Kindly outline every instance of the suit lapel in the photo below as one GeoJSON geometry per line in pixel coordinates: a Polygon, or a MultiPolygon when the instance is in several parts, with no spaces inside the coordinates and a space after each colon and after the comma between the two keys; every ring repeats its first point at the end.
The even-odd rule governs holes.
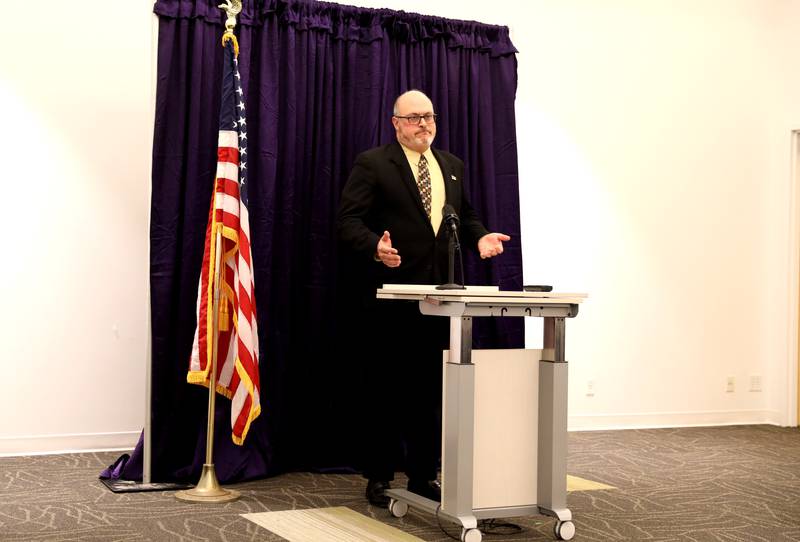
{"type": "Polygon", "coordinates": [[[423,219],[427,222],[430,223],[424,208],[416,181],[416,179],[409,165],[408,160],[399,143],[394,143],[388,146],[389,157],[390,161],[394,163],[410,195],[423,219]]]}

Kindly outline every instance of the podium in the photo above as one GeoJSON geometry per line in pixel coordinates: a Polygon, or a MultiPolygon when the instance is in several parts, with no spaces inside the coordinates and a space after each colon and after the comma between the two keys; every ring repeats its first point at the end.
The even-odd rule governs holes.
{"type": "MultiPolygon", "coordinates": [[[[410,506],[430,513],[461,526],[461,541],[479,542],[483,539],[477,520],[545,514],[556,518],[554,533],[559,540],[571,540],[576,531],[566,501],[567,421],[567,363],[565,359],[565,320],[576,316],[585,294],[501,291],[497,287],[469,286],[464,290],[437,290],[435,286],[391,284],[377,290],[377,299],[417,300],[422,314],[450,318],[450,351],[445,353],[443,381],[442,476],[442,503],[436,502],[402,489],[386,490],[390,498],[389,511],[394,517],[403,517],[410,506]],[[524,360],[517,364],[532,377],[532,393],[539,397],[533,402],[536,418],[520,427],[530,430],[528,456],[520,472],[522,489],[510,496],[520,502],[484,497],[475,501],[481,479],[475,472],[502,468],[503,464],[483,465],[476,463],[476,364],[473,359],[472,342],[472,317],[542,317],[544,324],[543,349],[533,356],[539,371],[524,360]]],[[[519,351],[491,350],[491,356],[500,357],[519,351]]],[[[491,402],[493,393],[484,393],[483,402],[491,402]]],[[[489,371],[492,360],[485,363],[489,371]]]]}

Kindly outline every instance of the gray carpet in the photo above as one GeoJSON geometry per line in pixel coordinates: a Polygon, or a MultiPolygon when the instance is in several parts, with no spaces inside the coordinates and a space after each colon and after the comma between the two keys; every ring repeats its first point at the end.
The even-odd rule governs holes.
{"type": "MultiPolygon", "coordinates": [[[[607,484],[617,489],[573,492],[567,497],[578,530],[574,540],[697,541],[752,542],[800,541],[800,430],[765,426],[727,427],[569,433],[568,474],[607,484]]],[[[402,519],[391,518],[385,510],[368,507],[363,498],[363,481],[359,476],[295,473],[234,486],[243,493],[241,500],[223,505],[196,505],[179,502],[168,492],[113,494],[96,479],[99,471],[114,460],[118,453],[87,453],[0,459],[0,535],[1,541],[277,541],[284,540],[239,515],[245,513],[340,506],[345,506],[427,541],[450,541],[431,516],[411,511],[402,519]]],[[[483,540],[512,541],[554,540],[551,519],[540,516],[511,519],[524,530],[514,535],[486,535],[483,540]]],[[[460,531],[447,523],[448,532],[457,536],[460,531]]]]}

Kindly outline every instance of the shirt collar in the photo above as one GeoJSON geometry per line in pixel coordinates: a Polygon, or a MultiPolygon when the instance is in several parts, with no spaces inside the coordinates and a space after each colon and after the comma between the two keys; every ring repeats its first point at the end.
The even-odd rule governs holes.
{"type": "Polygon", "coordinates": [[[411,149],[400,143],[400,145],[409,162],[414,164],[418,164],[421,155],[425,156],[427,161],[429,162],[434,159],[430,146],[424,153],[420,153],[411,149]]]}

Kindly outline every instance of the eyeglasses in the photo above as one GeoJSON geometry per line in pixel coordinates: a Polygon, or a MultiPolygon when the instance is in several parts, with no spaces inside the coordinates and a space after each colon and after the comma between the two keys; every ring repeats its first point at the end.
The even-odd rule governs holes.
{"type": "Polygon", "coordinates": [[[394,117],[401,119],[405,119],[408,124],[413,125],[420,125],[423,118],[427,124],[435,123],[439,115],[432,113],[427,113],[423,115],[411,114],[413,115],[404,116],[394,115],[394,117]]]}

